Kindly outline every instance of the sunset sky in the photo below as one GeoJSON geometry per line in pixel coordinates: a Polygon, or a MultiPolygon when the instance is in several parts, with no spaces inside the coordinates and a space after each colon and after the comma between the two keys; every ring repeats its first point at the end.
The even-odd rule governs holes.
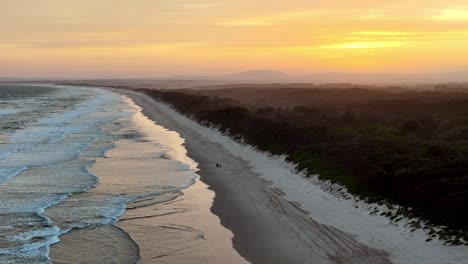
{"type": "Polygon", "coordinates": [[[87,77],[143,77],[178,74],[222,74],[244,70],[261,69],[280,70],[291,73],[328,72],[387,72],[391,73],[457,71],[468,70],[468,0],[430,0],[329,0],[325,1],[297,0],[280,1],[272,0],[208,0],[202,1],[170,0],[0,0],[0,76],[87,77]]]}

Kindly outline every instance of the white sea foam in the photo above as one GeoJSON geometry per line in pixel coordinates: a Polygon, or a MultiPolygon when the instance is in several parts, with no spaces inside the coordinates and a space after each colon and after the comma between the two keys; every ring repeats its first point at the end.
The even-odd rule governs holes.
{"type": "MultiPolygon", "coordinates": [[[[197,177],[195,173],[196,163],[187,157],[182,139],[175,133],[156,125],[141,114],[141,110],[126,98],[110,92],[94,89],[75,87],[60,87],[44,99],[36,98],[21,100],[32,105],[44,104],[34,113],[28,106],[24,106],[25,122],[21,123],[21,129],[11,129],[2,141],[0,153],[5,153],[0,158],[0,229],[5,236],[0,239],[0,263],[48,263],[48,246],[58,242],[61,235],[74,229],[100,225],[113,224],[124,212],[128,202],[145,197],[157,196],[169,192],[176,196],[177,191],[190,186],[197,177]],[[133,162],[139,169],[145,165],[144,170],[148,172],[144,179],[139,180],[142,184],[129,189],[126,184],[117,185],[116,190],[101,188],[98,177],[89,172],[89,168],[95,164],[96,158],[103,157],[107,151],[113,148],[115,141],[126,139],[134,143],[127,145],[131,149],[129,154],[121,158],[127,162],[133,162]],[[152,184],[145,185],[150,179],[152,184]]],[[[139,177],[138,173],[125,174],[122,171],[122,181],[127,177],[139,177]]]]}
{"type": "MultiPolygon", "coordinates": [[[[0,248],[0,262],[5,263],[47,263],[48,245],[59,242],[58,238],[62,231],[44,215],[46,208],[58,204],[74,193],[81,193],[96,185],[99,180],[86,169],[93,164],[96,157],[112,147],[112,137],[102,131],[102,126],[126,115],[117,108],[121,98],[111,93],[85,88],[68,88],[59,90],[51,95],[51,101],[65,101],[47,105],[40,109],[40,113],[28,113],[32,116],[23,129],[10,131],[1,147],[0,168],[0,229],[4,231],[0,248]]],[[[124,203],[103,200],[101,206],[96,206],[92,210],[97,219],[106,219],[105,221],[93,223],[100,224],[111,221],[121,214],[125,208],[124,203]]],[[[36,99],[24,99],[22,103],[38,103],[36,99]]]]}
{"type": "Polygon", "coordinates": [[[27,167],[26,166],[20,167],[19,167],[4,166],[0,167],[0,183],[1,183],[14,177],[23,171],[27,169],[27,167]]]}
{"type": "Polygon", "coordinates": [[[16,114],[19,113],[23,112],[25,110],[19,109],[0,109],[0,118],[4,115],[16,114]]]}

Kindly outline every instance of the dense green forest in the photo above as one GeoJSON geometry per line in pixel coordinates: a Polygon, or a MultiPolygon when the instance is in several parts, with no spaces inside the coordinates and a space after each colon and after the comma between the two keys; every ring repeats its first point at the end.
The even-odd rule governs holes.
{"type": "Polygon", "coordinates": [[[417,91],[396,92],[356,88],[348,89],[319,88],[313,89],[276,89],[243,87],[215,90],[144,90],[148,95],[171,104],[181,113],[191,116],[200,122],[215,125],[235,138],[274,154],[286,154],[289,160],[298,164],[300,169],[307,169],[310,174],[319,173],[321,178],[344,184],[349,191],[373,202],[389,202],[399,204],[409,208],[404,212],[429,220],[434,224],[447,226],[466,234],[468,226],[468,94],[459,92],[417,91]]]}

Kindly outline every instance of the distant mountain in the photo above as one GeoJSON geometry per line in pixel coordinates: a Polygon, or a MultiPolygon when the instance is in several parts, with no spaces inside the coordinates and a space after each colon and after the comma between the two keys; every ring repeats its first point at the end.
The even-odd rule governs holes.
{"type": "Polygon", "coordinates": [[[268,70],[256,70],[252,71],[245,71],[231,74],[223,76],[224,79],[239,80],[270,80],[272,81],[289,79],[287,78],[291,77],[287,74],[280,71],[268,70]]]}

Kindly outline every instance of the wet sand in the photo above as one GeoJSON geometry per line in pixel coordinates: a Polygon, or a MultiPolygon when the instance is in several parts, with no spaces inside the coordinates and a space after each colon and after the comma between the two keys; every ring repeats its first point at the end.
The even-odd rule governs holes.
{"type": "Polygon", "coordinates": [[[101,226],[75,230],[60,237],[61,242],[52,246],[51,254],[51,258],[55,264],[61,264],[78,263],[82,264],[105,263],[114,263],[118,264],[131,263],[137,263],[139,258],[138,253],[138,247],[134,241],[129,238],[128,234],[116,226],[110,225],[101,226]],[[110,256],[108,252],[114,252],[110,256]]]}
{"type": "Polygon", "coordinates": [[[131,235],[139,244],[142,263],[165,263],[169,264],[202,263],[214,264],[223,263],[235,264],[246,263],[232,247],[231,240],[232,234],[220,226],[219,219],[209,211],[214,195],[212,191],[208,190],[206,185],[198,180],[194,185],[183,191],[183,195],[173,201],[169,201],[163,204],[157,204],[149,206],[131,208],[123,215],[117,225],[131,235]]]}
{"type": "Polygon", "coordinates": [[[50,257],[54,263],[168,263],[175,264],[198,263],[216,264],[220,263],[233,264],[248,264],[232,247],[232,233],[221,225],[219,218],[210,212],[215,193],[196,177],[195,171],[197,164],[186,156],[186,150],[182,145],[183,141],[176,132],[168,131],[164,128],[155,124],[141,113],[133,115],[131,126],[120,132],[119,139],[114,143],[115,147],[107,152],[105,157],[97,159],[90,171],[99,178],[99,184],[87,192],[76,194],[59,205],[48,210],[48,214],[55,222],[66,223],[66,219],[57,212],[62,212],[66,208],[81,206],[88,201],[90,197],[111,195],[121,197],[140,197],[127,203],[125,212],[118,219],[114,226],[112,223],[74,230],[60,237],[60,243],[51,246],[50,257]],[[160,147],[158,142],[163,142],[165,147],[160,147]],[[185,189],[179,186],[190,186],[185,189]]]}
{"type": "Polygon", "coordinates": [[[189,127],[176,121],[171,114],[161,108],[161,104],[141,93],[130,91],[111,89],[115,91],[128,96],[138,105],[143,108],[144,114],[159,124],[178,132],[186,141],[186,146],[189,156],[199,163],[199,173],[203,182],[209,185],[216,194],[211,211],[220,218],[222,224],[234,233],[233,242],[236,249],[240,254],[252,263],[280,264],[285,263],[297,264],[310,263],[391,263],[388,253],[370,248],[354,240],[353,237],[330,226],[319,224],[295,203],[288,202],[280,190],[272,188],[270,184],[253,173],[246,161],[239,158],[226,151],[223,147],[202,136],[189,127]],[[224,166],[218,169],[215,163],[220,163],[224,166]]]}

